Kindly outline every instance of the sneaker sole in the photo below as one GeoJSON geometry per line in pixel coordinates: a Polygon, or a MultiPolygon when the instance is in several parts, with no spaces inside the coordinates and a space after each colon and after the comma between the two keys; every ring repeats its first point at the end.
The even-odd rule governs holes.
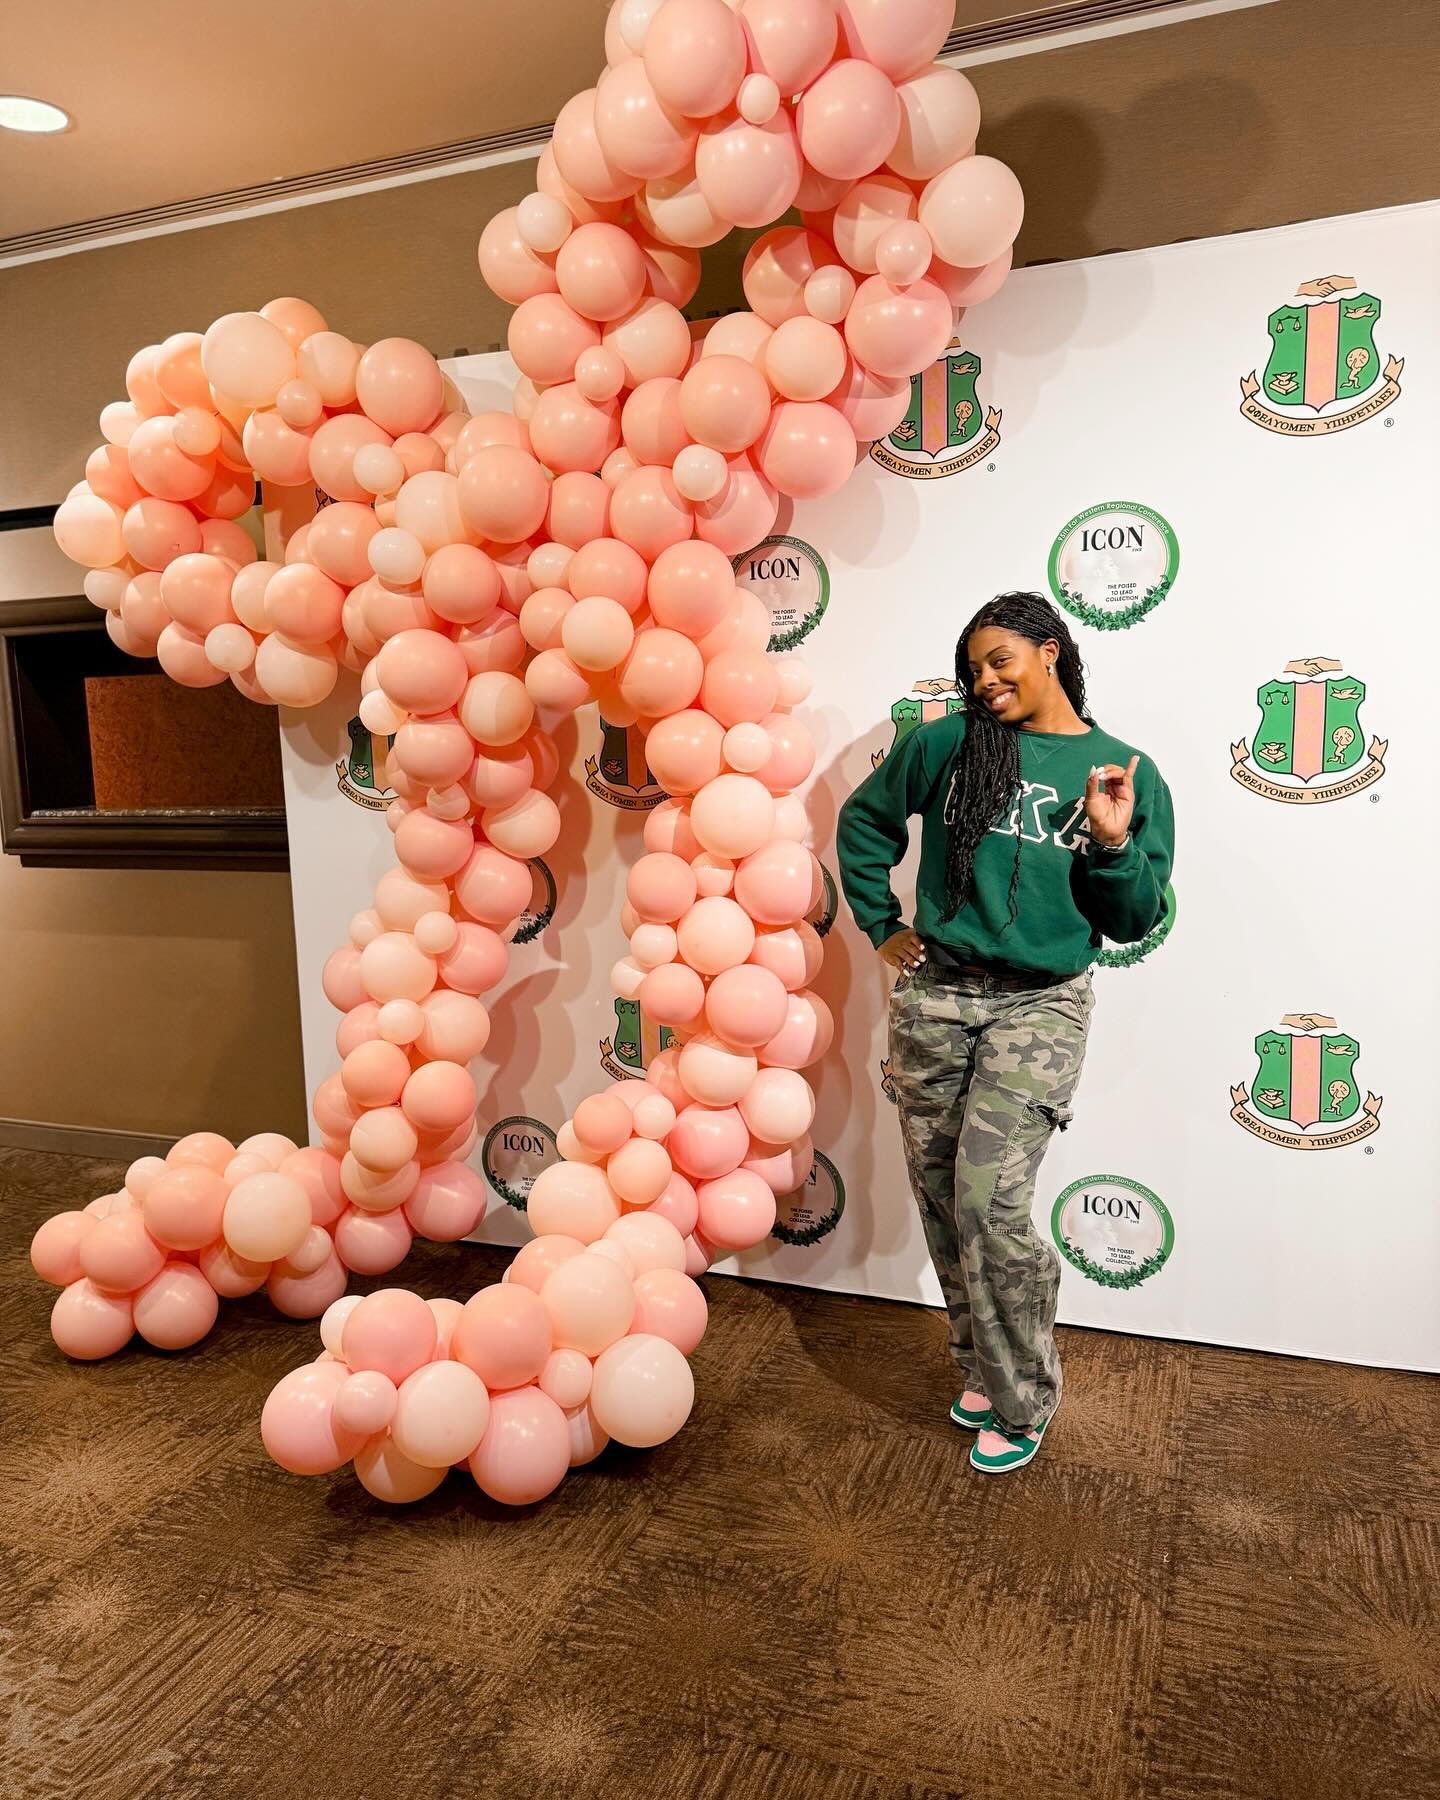
{"type": "Polygon", "coordinates": [[[990,1421],[988,1413],[984,1418],[972,1420],[959,1417],[953,1411],[949,1414],[950,1422],[960,1428],[975,1432],[985,1429],[990,1421]]]}

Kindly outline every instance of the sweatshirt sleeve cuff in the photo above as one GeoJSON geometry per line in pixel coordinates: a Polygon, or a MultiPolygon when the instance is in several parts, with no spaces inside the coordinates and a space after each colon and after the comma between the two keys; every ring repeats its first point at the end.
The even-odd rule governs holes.
{"type": "Polygon", "coordinates": [[[1140,854],[1135,837],[1131,832],[1122,845],[1114,848],[1105,846],[1094,840],[1090,843],[1094,867],[1108,872],[1127,869],[1140,854]]]}
{"type": "Polygon", "coordinates": [[[902,919],[897,916],[866,928],[866,935],[877,950],[886,940],[902,927],[902,919]]]}

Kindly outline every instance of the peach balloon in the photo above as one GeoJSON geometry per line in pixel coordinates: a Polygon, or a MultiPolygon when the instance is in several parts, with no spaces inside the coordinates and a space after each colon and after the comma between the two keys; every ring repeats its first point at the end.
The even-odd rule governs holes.
{"type": "Polygon", "coordinates": [[[213,1242],[220,1236],[228,1189],[218,1173],[204,1165],[186,1164],[167,1168],[150,1183],[141,1203],[146,1229],[159,1244],[175,1250],[198,1250],[213,1242]]]}
{"type": "MultiPolygon", "coordinates": [[[[708,1310],[702,1290],[696,1282],[679,1269],[667,1265],[654,1267],[638,1275],[634,1283],[636,1303],[632,1332],[659,1337],[671,1343],[685,1356],[693,1352],[703,1337],[708,1321],[708,1310]]],[[[683,1255],[683,1240],[677,1235],[683,1255]]]]}
{"type": "Polygon", "coordinates": [[[576,1349],[593,1358],[626,1333],[633,1317],[635,1301],[631,1279],[624,1270],[606,1258],[589,1252],[565,1261],[546,1278],[538,1297],[549,1319],[554,1347],[576,1349]]]}
{"type": "Polygon", "coordinates": [[[555,292],[558,286],[552,257],[544,257],[532,250],[520,233],[516,208],[510,207],[495,214],[484,227],[478,245],[478,258],[481,275],[489,287],[503,300],[515,306],[535,295],[555,292]]]}
{"type": "Polygon", "coordinates": [[[680,376],[688,366],[692,347],[689,325],[676,305],[653,295],[639,300],[633,309],[606,327],[603,346],[619,358],[625,384],[633,387],[653,378],[680,376]]]}
{"type": "Polygon", "coordinates": [[[479,534],[498,543],[515,543],[533,533],[544,519],[549,500],[548,482],[535,457],[511,444],[494,444],[484,447],[466,461],[460,473],[459,504],[464,519],[479,534]]]}
{"type": "Polygon", "coordinates": [[[543,1498],[557,1487],[570,1466],[571,1446],[570,1424],[561,1408],[538,1388],[526,1387],[492,1396],[489,1424],[483,1438],[469,1459],[470,1472],[484,1493],[504,1505],[528,1505],[543,1498]]]}
{"type": "Polygon", "coordinates": [[[699,898],[677,925],[677,934],[681,956],[698,973],[712,976],[747,960],[754,945],[755,927],[742,907],[727,896],[699,898]]]}
{"type": "Polygon", "coordinates": [[[41,1280],[64,1288],[84,1275],[79,1256],[80,1243],[88,1227],[86,1215],[77,1209],[53,1215],[42,1223],[32,1238],[29,1254],[32,1266],[41,1280]]]}
{"type": "Polygon", "coordinates": [[[882,376],[907,376],[927,366],[942,353],[953,326],[950,305],[942,290],[926,278],[899,290],[877,274],[861,284],[845,324],[845,339],[856,360],[872,373],[882,376]]]}
{"type": "Polygon", "coordinates": [[[540,396],[529,425],[535,456],[555,474],[596,471],[620,441],[620,411],[616,402],[590,402],[572,381],[547,388],[540,396]]]}
{"type": "Polygon", "coordinates": [[[928,278],[941,287],[954,307],[965,308],[981,304],[999,290],[1011,270],[1013,259],[1013,247],[1008,247],[992,261],[976,268],[956,268],[936,257],[932,260],[928,278]]]}
{"type": "Polygon", "coordinates": [[[691,968],[682,963],[670,963],[652,969],[645,977],[639,989],[638,997],[645,1014],[659,1024],[672,1026],[683,1025],[697,1018],[704,1004],[705,988],[700,976],[691,968]]]}
{"type": "Polygon", "coordinates": [[[295,348],[281,330],[258,313],[239,312],[225,315],[210,326],[203,337],[200,350],[201,364],[207,380],[214,388],[244,406],[271,405],[280,387],[296,375],[295,348]]]}
{"type": "Polygon", "coordinates": [[[729,222],[716,212],[702,186],[692,164],[671,175],[648,181],[636,201],[636,209],[649,231],[662,243],[698,250],[719,241],[729,231],[729,222]]]}
{"type": "Polygon", "coordinates": [[[751,362],[734,356],[702,357],[688,372],[681,383],[680,410],[684,426],[696,441],[727,454],[744,450],[758,438],[770,414],[770,393],[765,377],[751,362]]]}
{"type": "Polygon", "coordinates": [[[775,1196],[766,1183],[757,1175],[741,1167],[722,1176],[701,1183],[697,1191],[699,1207],[699,1229],[711,1243],[733,1250],[750,1248],[764,1241],[773,1228],[776,1214],[775,1196]]]}
{"type": "Polygon", "coordinates": [[[688,1092],[681,1088],[682,1105],[666,1146],[676,1166],[686,1175],[696,1179],[710,1179],[738,1168],[748,1149],[750,1134],[741,1115],[733,1106],[715,1107],[690,1103],[688,1092]]]}
{"type": "Polygon", "coordinates": [[[751,776],[724,773],[698,792],[692,804],[691,824],[702,846],[716,856],[737,859],[753,854],[770,838],[773,829],[774,801],[767,789],[751,776]]]}
{"type": "Polygon", "coordinates": [[[658,377],[641,383],[626,399],[621,414],[621,428],[625,443],[639,463],[669,465],[690,441],[689,432],[681,413],[681,383],[673,377],[658,377]]]}
{"type": "Polygon", "coordinates": [[[556,1232],[587,1244],[599,1239],[620,1214],[620,1204],[601,1168],[586,1164],[559,1162],[540,1171],[529,1193],[527,1207],[532,1229],[539,1234],[556,1232]]]}
{"type": "Polygon", "coordinates": [[[1009,167],[991,156],[970,156],[942,170],[926,185],[919,202],[920,220],[932,237],[937,256],[955,267],[976,267],[991,262],[1012,245],[1023,221],[1024,201],[1019,182],[1009,167]]]}
{"type": "Polygon", "coordinates": [[[691,707],[661,719],[652,728],[646,740],[646,760],[657,782],[670,794],[692,794],[721,773],[724,727],[706,711],[691,707]]]}
{"type": "Polygon", "coordinates": [[[337,1253],[346,1267],[361,1275],[375,1276],[387,1273],[399,1265],[410,1252],[414,1235],[402,1207],[382,1213],[368,1213],[351,1205],[335,1223],[334,1234],[337,1253]]]}
{"type": "Polygon", "coordinates": [[[746,69],[746,40],[735,12],[721,0],[669,0],[652,18],[643,38],[643,65],[663,103],[692,118],[707,118],[731,104],[746,69]]]}
{"type": "Polygon", "coordinates": [[[722,115],[702,127],[695,155],[696,177],[705,200],[717,219],[742,228],[768,225],[790,208],[797,194],[804,165],[796,133],[784,109],[762,124],[753,124],[739,116],[722,115]]]}
{"type": "Polygon", "coordinates": [[[926,68],[896,88],[901,107],[900,133],[886,161],[897,173],[911,181],[927,181],[972,152],[979,131],[981,111],[979,99],[969,78],[961,70],[941,65],[926,68]]]}
{"type": "Polygon", "coordinates": [[[341,1387],[351,1378],[351,1371],[341,1362],[318,1362],[302,1366],[283,1377],[266,1399],[261,1415],[260,1430],[263,1443],[271,1458],[290,1473],[305,1475],[327,1474],[339,1469],[361,1450],[364,1439],[340,1425],[334,1414],[335,1401],[341,1387]]]}
{"type": "Polygon", "coordinates": [[[318,426],[309,440],[309,468],[315,483],[334,499],[362,502],[371,499],[368,491],[355,477],[354,462],[357,451],[370,444],[390,445],[391,437],[378,424],[360,414],[343,414],[328,419],[318,426]]]}
{"type": "Polygon", "coordinates": [[[603,74],[596,91],[594,121],[598,143],[613,167],[641,180],[669,175],[691,163],[698,127],[658,96],[643,61],[633,58],[603,74]]]}
{"type": "Polygon", "coordinates": [[[638,633],[633,647],[619,671],[620,694],[642,715],[657,718],[688,707],[700,691],[705,669],[701,652],[689,638],[677,632],[656,627],[638,633]]]}
{"type": "Polygon", "coordinates": [[[277,1172],[252,1174],[233,1186],[223,1209],[224,1240],[235,1253],[252,1261],[272,1261],[286,1256],[301,1244],[312,1223],[309,1196],[298,1182],[277,1172]]]}
{"type": "MultiPolygon", "coordinates": [[[[636,1136],[611,1156],[607,1164],[607,1177],[618,1196],[626,1205],[648,1207],[663,1193],[672,1172],[671,1158],[661,1144],[653,1139],[636,1136]]],[[[657,1104],[667,1105],[660,1097],[656,1096],[657,1104]]]]}
{"type": "Polygon", "coordinates": [[[837,28],[834,6],[827,0],[746,0],[739,17],[747,39],[750,67],[772,78],[783,95],[799,94],[815,80],[830,62],[835,48],[837,28]]]}
{"type": "Polygon", "coordinates": [[[421,431],[440,413],[444,395],[443,377],[434,357],[423,346],[408,339],[396,337],[379,340],[361,355],[356,371],[356,398],[367,416],[391,434],[421,431]]]}
{"type": "Polygon", "coordinates": [[[548,1233],[523,1243],[505,1273],[505,1285],[521,1285],[538,1294],[548,1276],[565,1261],[583,1254],[586,1247],[578,1239],[557,1233],[548,1233]]]}
{"type": "Polygon", "coordinates": [[[705,1105],[715,1107],[732,1106],[746,1093],[756,1076],[758,1065],[754,1056],[725,1043],[712,1034],[701,1034],[692,1038],[681,1047],[678,1064],[681,1082],[692,1097],[705,1105]]]}
{"type": "Polygon", "coordinates": [[[561,109],[554,123],[551,146],[557,173],[585,199],[601,203],[622,200],[635,192],[640,179],[621,170],[609,160],[599,139],[596,123],[596,90],[591,87],[572,97],[561,109]]]}
{"type": "Polygon", "coordinates": [[[490,1399],[481,1376],[461,1361],[435,1361],[410,1373],[400,1387],[391,1431],[396,1450],[421,1467],[445,1471],[477,1450],[490,1421],[490,1399]]]}
{"type": "Polygon", "coordinates": [[[136,1332],[155,1348],[170,1350],[186,1348],[203,1339],[217,1320],[219,1302],[217,1292],[198,1267],[188,1261],[171,1260],[153,1276],[133,1296],[133,1316],[136,1332]]]}
{"type": "Polygon", "coordinates": [[[731,459],[726,486],[711,500],[697,504],[695,511],[695,532],[700,539],[713,544],[728,556],[742,553],[767,537],[775,525],[778,509],[777,491],[754,466],[747,455],[731,459]]]}
{"type": "Polygon", "coordinates": [[[296,642],[276,631],[259,643],[253,667],[256,679],[273,702],[294,707],[307,707],[319,704],[334,688],[339,672],[338,660],[328,645],[296,642]]]}
{"type": "Polygon", "coordinates": [[[655,1335],[630,1335],[606,1349],[596,1361],[590,1406],[600,1426],[615,1440],[638,1448],[653,1447],[674,1435],[682,1427],[694,1403],[694,1381],[687,1362],[675,1345],[655,1335]]]}
{"type": "Polygon", "coordinates": [[[553,1347],[552,1322],[537,1293],[523,1283],[512,1282],[484,1287],[468,1301],[452,1336],[452,1356],[475,1372],[491,1391],[518,1387],[537,1378],[553,1347]]]}

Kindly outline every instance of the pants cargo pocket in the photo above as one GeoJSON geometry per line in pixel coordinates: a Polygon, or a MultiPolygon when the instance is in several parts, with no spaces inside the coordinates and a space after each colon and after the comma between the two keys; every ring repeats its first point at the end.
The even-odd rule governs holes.
{"type": "Polygon", "coordinates": [[[1042,1159],[1056,1130],[1065,1130],[1073,1114],[1069,1105],[1032,1101],[1025,1104],[1017,1114],[1002,1155],[988,1219],[989,1228],[1022,1235],[1030,1232],[1034,1185],[1042,1159]]]}

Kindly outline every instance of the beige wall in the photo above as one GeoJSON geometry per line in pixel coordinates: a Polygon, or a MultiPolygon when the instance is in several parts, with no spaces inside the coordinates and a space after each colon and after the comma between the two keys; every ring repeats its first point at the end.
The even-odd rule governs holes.
{"type": "MultiPolygon", "coordinates": [[[[987,111],[983,147],[1015,165],[1029,196],[1019,261],[1044,261],[1249,229],[1432,197],[1440,192],[1440,143],[1430,121],[1440,10],[1428,0],[1280,0],[1276,5],[980,68],[974,75],[987,111]]],[[[303,1111],[288,885],[283,876],[27,870],[0,858],[0,1018],[0,1115],[175,1132],[207,1124],[235,1134],[268,1125],[298,1131],[303,1111]]],[[[527,162],[0,272],[0,507],[54,502],[78,475],[101,404],[120,393],[124,364],[135,346],[284,292],[301,292],[358,339],[403,332],[444,354],[501,340],[507,315],[478,281],[473,246],[486,217],[530,188],[534,164],[527,162]]],[[[738,304],[739,244],[710,252],[696,311],[738,304]]],[[[0,535],[0,597],[14,594],[0,535]]]]}

